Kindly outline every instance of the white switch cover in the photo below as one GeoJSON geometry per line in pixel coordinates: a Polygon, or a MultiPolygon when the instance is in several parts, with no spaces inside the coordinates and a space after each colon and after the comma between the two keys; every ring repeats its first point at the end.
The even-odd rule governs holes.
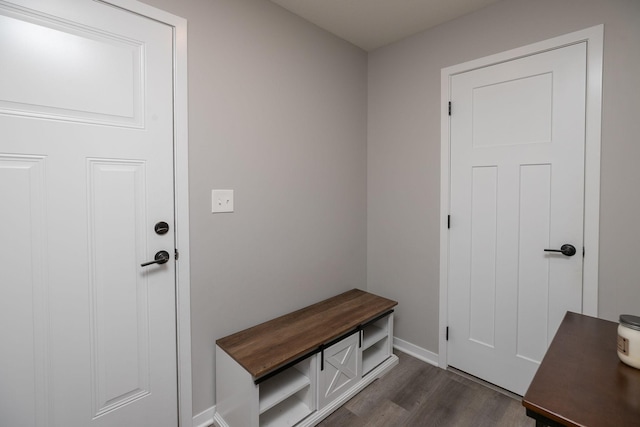
{"type": "Polygon", "coordinates": [[[212,190],[212,213],[225,213],[234,211],[234,190],[212,190]]]}

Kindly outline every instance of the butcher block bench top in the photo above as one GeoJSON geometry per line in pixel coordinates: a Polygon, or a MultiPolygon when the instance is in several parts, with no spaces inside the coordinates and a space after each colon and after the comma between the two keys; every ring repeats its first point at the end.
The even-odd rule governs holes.
{"type": "Polygon", "coordinates": [[[296,311],[217,340],[216,344],[251,374],[253,378],[257,379],[276,370],[281,367],[304,356],[317,351],[321,346],[357,329],[362,325],[391,310],[397,302],[357,289],[353,289],[344,293],[296,311]]]}

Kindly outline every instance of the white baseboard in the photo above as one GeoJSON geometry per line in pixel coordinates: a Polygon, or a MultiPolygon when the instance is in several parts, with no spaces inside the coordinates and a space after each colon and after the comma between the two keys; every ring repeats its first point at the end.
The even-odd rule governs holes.
{"type": "Polygon", "coordinates": [[[410,355],[416,358],[425,362],[433,365],[439,368],[439,358],[438,354],[425,349],[403,340],[396,337],[394,337],[393,342],[394,348],[402,352],[410,355]]]}
{"type": "Polygon", "coordinates": [[[194,416],[192,424],[193,427],[208,427],[212,425],[214,421],[214,417],[216,413],[216,409],[215,405],[194,416]]]}

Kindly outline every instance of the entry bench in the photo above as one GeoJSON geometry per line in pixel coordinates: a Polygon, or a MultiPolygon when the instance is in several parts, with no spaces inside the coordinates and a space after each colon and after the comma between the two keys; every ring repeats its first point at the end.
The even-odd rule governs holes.
{"type": "Polygon", "coordinates": [[[314,426],[373,381],[383,375],[398,363],[398,358],[392,353],[393,335],[393,310],[397,302],[357,289],[353,289],[337,296],[220,339],[216,341],[216,408],[215,421],[223,427],[314,426]]]}

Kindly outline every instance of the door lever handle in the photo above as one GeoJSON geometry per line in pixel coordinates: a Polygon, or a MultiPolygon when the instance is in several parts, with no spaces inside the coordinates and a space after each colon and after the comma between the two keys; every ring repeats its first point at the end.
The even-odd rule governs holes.
{"type": "Polygon", "coordinates": [[[576,254],[576,249],[573,245],[569,244],[563,244],[560,249],[544,249],[545,252],[556,252],[561,253],[566,256],[572,256],[576,254]]]}
{"type": "Polygon", "coordinates": [[[170,257],[169,253],[167,251],[161,250],[156,253],[153,261],[146,262],[141,264],[141,267],[150,266],[148,265],[157,264],[163,264],[169,261],[170,257]]]}

